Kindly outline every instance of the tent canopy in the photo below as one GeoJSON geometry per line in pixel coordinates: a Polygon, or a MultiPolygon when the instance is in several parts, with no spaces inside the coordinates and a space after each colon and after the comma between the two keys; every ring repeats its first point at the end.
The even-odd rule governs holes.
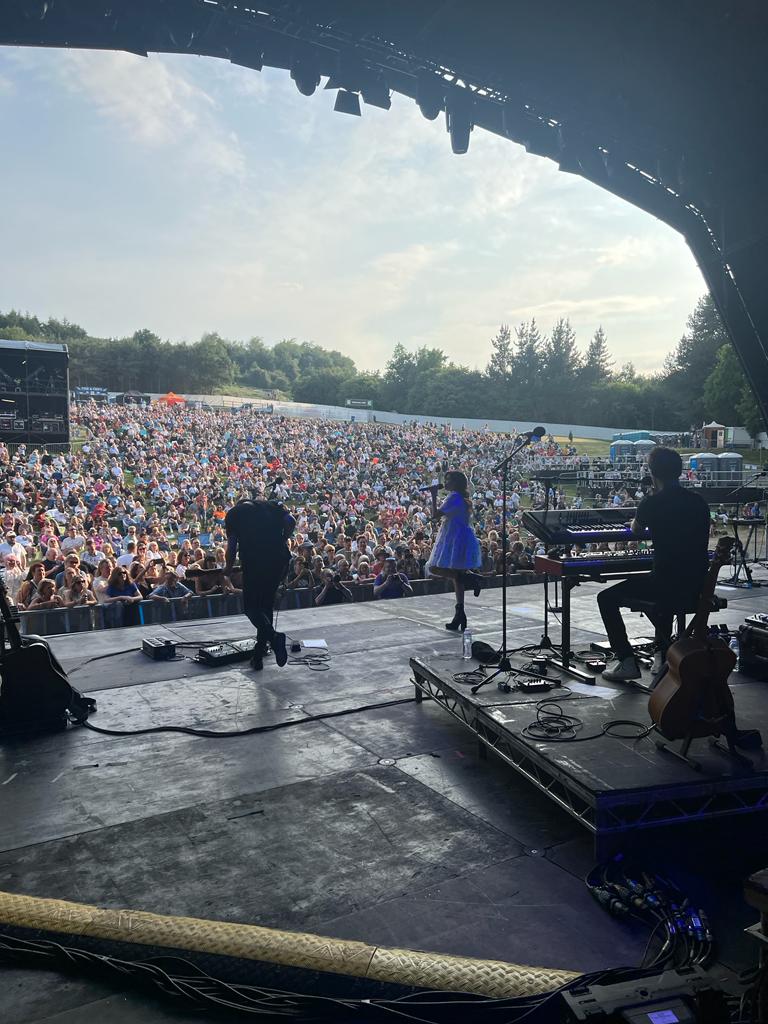
{"type": "Polygon", "coordinates": [[[172,406],[185,403],[186,399],[182,396],[177,395],[171,391],[166,394],[166,395],[157,400],[160,403],[172,406]]]}

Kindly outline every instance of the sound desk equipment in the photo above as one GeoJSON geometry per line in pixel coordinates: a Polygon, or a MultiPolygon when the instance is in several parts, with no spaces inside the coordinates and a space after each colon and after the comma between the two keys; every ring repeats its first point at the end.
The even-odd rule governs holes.
{"type": "Polygon", "coordinates": [[[253,656],[257,643],[256,638],[248,638],[241,640],[227,641],[201,648],[198,653],[197,660],[207,665],[219,667],[232,663],[249,659],[253,656]]]}

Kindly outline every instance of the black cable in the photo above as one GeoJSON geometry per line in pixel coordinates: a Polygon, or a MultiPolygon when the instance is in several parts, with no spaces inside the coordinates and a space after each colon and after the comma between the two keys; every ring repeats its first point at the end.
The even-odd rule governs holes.
{"type": "Polygon", "coordinates": [[[260,986],[229,983],[210,976],[188,960],[174,956],[160,956],[141,961],[130,961],[62,945],[48,940],[28,940],[0,934],[0,958],[11,963],[31,964],[46,969],[55,966],[65,970],[97,969],[124,987],[128,977],[174,998],[206,1008],[213,1007],[273,1019],[284,1018],[299,1022],[314,1022],[332,1020],[379,1020],[384,1015],[427,1024],[437,1024],[456,1019],[455,1010],[463,1010],[463,1018],[475,1021],[496,1020],[502,1015],[504,1024],[535,1019],[550,1021],[556,1013],[554,1005],[564,991],[578,987],[600,983],[608,979],[619,981],[647,977],[651,972],[627,968],[620,968],[583,975],[549,992],[517,998],[497,999],[463,993],[420,990],[394,999],[347,999],[295,993],[260,986]]]}
{"type": "Polygon", "coordinates": [[[531,740],[550,742],[584,742],[599,739],[606,736],[618,739],[633,740],[637,741],[649,735],[654,729],[653,725],[647,727],[640,723],[629,720],[617,719],[604,723],[599,732],[585,736],[578,735],[585,725],[579,717],[565,713],[557,700],[549,698],[536,703],[536,720],[521,730],[521,735],[531,740]],[[611,730],[621,726],[630,726],[639,730],[638,734],[628,735],[616,734],[611,730]]]}
{"type": "Polygon", "coordinates": [[[75,723],[100,734],[114,736],[130,736],[163,733],[178,733],[208,738],[228,738],[259,734],[328,719],[415,702],[415,696],[385,702],[377,703],[313,715],[308,715],[303,718],[290,720],[241,730],[225,731],[214,731],[183,726],[158,726],[135,730],[112,730],[96,726],[86,719],[75,719],[75,723]]]}

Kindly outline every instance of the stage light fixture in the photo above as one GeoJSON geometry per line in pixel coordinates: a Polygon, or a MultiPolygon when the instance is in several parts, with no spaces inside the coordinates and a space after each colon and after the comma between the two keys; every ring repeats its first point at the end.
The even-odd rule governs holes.
{"type": "Polygon", "coordinates": [[[258,71],[262,71],[264,60],[264,44],[262,38],[248,37],[239,37],[229,46],[228,55],[231,63],[258,71]]]}
{"type": "Polygon", "coordinates": [[[290,76],[295,83],[299,92],[306,96],[311,96],[315,91],[321,80],[320,68],[315,54],[308,50],[295,57],[291,67],[290,76]]]}
{"type": "Polygon", "coordinates": [[[342,89],[339,89],[334,106],[334,111],[340,112],[360,117],[361,115],[360,97],[357,93],[342,89]]]}
{"type": "Polygon", "coordinates": [[[418,72],[416,94],[416,101],[423,116],[429,120],[435,120],[444,108],[445,100],[446,83],[433,72],[423,69],[418,72]]]}
{"type": "Polygon", "coordinates": [[[446,126],[450,136],[453,154],[462,155],[468,151],[470,135],[474,125],[474,98],[466,89],[453,88],[446,96],[446,126]]]}
{"type": "Polygon", "coordinates": [[[369,81],[364,84],[361,90],[361,94],[363,99],[366,104],[378,107],[382,109],[389,110],[391,106],[391,98],[390,91],[386,82],[381,76],[370,76],[369,81]]]}

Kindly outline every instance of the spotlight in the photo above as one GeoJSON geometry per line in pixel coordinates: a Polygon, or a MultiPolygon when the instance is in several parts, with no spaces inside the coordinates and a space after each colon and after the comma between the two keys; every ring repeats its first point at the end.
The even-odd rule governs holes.
{"type": "Polygon", "coordinates": [[[474,112],[474,98],[464,89],[454,88],[446,96],[446,124],[451,140],[451,146],[453,153],[459,155],[464,154],[468,151],[470,134],[474,126],[473,120],[474,112]]]}
{"type": "Polygon", "coordinates": [[[262,38],[250,35],[246,36],[242,35],[237,37],[229,47],[228,54],[231,63],[258,71],[263,70],[264,54],[264,43],[262,38]]]}
{"type": "Polygon", "coordinates": [[[358,94],[341,88],[337,93],[337,97],[334,106],[335,111],[357,116],[361,116],[360,98],[358,94]]]}
{"type": "Polygon", "coordinates": [[[429,120],[435,120],[444,108],[446,83],[435,74],[423,69],[418,72],[416,95],[416,101],[423,116],[429,120]]]}
{"type": "Polygon", "coordinates": [[[371,76],[368,82],[363,85],[361,91],[363,99],[366,104],[378,107],[382,109],[389,110],[391,106],[391,98],[389,89],[385,80],[380,76],[371,76]]]}
{"type": "Polygon", "coordinates": [[[318,61],[313,51],[306,51],[295,58],[291,68],[290,77],[295,81],[298,91],[306,96],[312,96],[320,82],[321,76],[318,61]]]}

